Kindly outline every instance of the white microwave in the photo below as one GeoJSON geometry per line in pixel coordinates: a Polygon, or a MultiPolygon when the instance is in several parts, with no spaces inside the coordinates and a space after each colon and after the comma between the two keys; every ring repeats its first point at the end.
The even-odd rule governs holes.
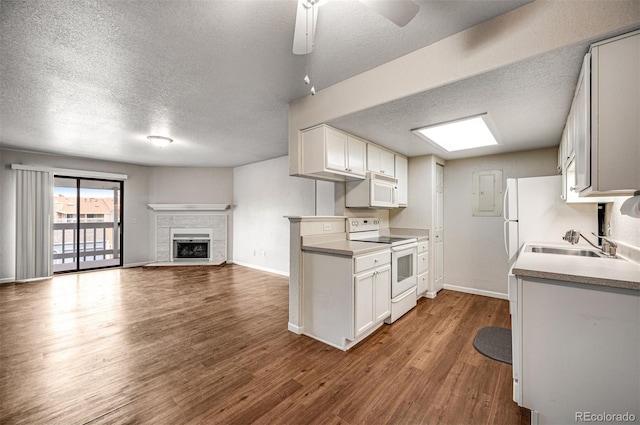
{"type": "Polygon", "coordinates": [[[397,179],[386,175],[378,174],[369,172],[365,180],[359,181],[350,181],[346,183],[346,207],[373,208],[394,208],[398,207],[398,186],[397,179]]]}

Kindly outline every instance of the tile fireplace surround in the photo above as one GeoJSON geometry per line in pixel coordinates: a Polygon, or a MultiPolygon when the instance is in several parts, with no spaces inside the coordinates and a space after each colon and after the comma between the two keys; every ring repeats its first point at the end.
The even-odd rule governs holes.
{"type": "Polygon", "coordinates": [[[156,226],[156,262],[172,262],[171,253],[172,242],[171,237],[171,230],[182,229],[203,229],[212,230],[210,246],[211,254],[211,264],[223,264],[227,258],[227,215],[225,211],[229,205],[217,207],[217,204],[213,204],[208,208],[201,204],[177,205],[168,207],[174,204],[162,204],[163,208],[157,208],[158,204],[151,204],[148,206],[156,212],[155,222],[156,226]]]}

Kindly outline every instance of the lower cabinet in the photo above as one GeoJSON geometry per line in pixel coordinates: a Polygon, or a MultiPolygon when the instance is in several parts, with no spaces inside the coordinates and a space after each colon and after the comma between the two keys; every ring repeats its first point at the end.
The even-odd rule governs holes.
{"type": "MultiPolygon", "coordinates": [[[[514,350],[514,365],[518,370],[514,377],[520,381],[518,386],[514,386],[514,399],[521,400],[519,404],[531,410],[533,419],[540,425],[585,422],[585,415],[606,413],[640,417],[640,340],[640,296],[637,290],[613,288],[586,284],[522,277],[517,277],[517,318],[513,332],[520,350],[514,350]]],[[[602,422],[625,422],[620,419],[602,422]]]]}
{"type": "Polygon", "coordinates": [[[385,319],[390,316],[391,306],[391,253],[388,247],[368,254],[357,256],[338,255],[321,252],[303,251],[302,319],[303,334],[343,350],[347,350],[359,342],[384,323],[385,319]]]}
{"type": "Polygon", "coordinates": [[[391,298],[390,283],[390,263],[374,270],[354,276],[355,316],[355,337],[357,338],[377,323],[384,321],[390,314],[390,302],[391,298]]]}
{"type": "Polygon", "coordinates": [[[418,244],[417,269],[417,297],[422,297],[427,292],[428,288],[428,280],[429,276],[428,271],[428,242],[422,242],[418,244]]]}

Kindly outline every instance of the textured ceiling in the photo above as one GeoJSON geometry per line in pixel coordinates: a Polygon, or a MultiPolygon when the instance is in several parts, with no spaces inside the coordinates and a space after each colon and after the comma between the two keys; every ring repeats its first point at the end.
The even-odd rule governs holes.
{"type": "Polygon", "coordinates": [[[329,124],[409,156],[436,154],[445,159],[451,159],[554,146],[558,146],[574,93],[583,59],[590,45],[586,43],[565,48],[487,73],[334,120],[329,124]],[[497,133],[500,145],[450,153],[435,147],[412,133],[412,129],[476,115],[487,113],[497,133]]]}
{"type": "Polygon", "coordinates": [[[296,5],[296,0],[195,0],[101,0],[34,0],[2,1],[0,15],[0,147],[152,165],[201,166],[230,167],[287,155],[287,103],[309,93],[301,79],[307,71],[319,90],[522,5],[528,0],[418,1],[421,8],[415,19],[401,29],[355,0],[333,0],[319,10],[315,50],[309,57],[291,54],[296,5]],[[168,148],[153,148],[144,138],[151,134],[170,136],[176,141],[168,148]]]}

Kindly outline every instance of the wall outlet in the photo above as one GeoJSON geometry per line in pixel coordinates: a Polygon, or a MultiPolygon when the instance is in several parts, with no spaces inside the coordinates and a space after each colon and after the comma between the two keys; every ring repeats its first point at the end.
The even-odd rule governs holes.
{"type": "Polygon", "coordinates": [[[136,224],[137,222],[137,218],[133,218],[132,221],[133,224],[136,224]]]}
{"type": "Polygon", "coordinates": [[[266,257],[266,251],[263,251],[262,253],[263,257],[266,257]]]}
{"type": "Polygon", "coordinates": [[[324,223],[323,226],[323,231],[331,231],[331,224],[329,223],[324,223]]]}

